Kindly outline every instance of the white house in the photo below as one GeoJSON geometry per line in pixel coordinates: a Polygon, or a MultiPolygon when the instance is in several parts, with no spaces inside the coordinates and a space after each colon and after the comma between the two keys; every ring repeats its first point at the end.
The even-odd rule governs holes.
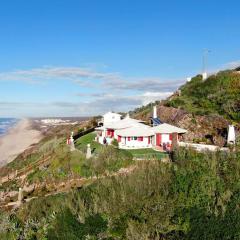
{"type": "Polygon", "coordinates": [[[180,141],[182,135],[187,132],[186,130],[164,123],[157,126],[152,127],[144,124],[144,122],[140,120],[133,119],[128,116],[123,119],[119,119],[115,121],[110,121],[112,114],[108,113],[104,115],[103,121],[103,126],[101,126],[96,128],[97,135],[96,139],[99,143],[104,144],[110,144],[115,138],[119,143],[119,148],[125,148],[134,149],[143,148],[162,147],[163,149],[170,148],[172,144],[172,137],[173,133],[177,133],[178,139],[180,141]],[[104,117],[107,117],[107,121],[104,121],[104,117]]]}

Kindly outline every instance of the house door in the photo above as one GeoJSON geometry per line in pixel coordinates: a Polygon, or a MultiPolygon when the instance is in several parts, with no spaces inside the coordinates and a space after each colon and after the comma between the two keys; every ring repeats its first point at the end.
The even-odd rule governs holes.
{"type": "Polygon", "coordinates": [[[159,146],[160,146],[161,142],[162,142],[162,138],[161,134],[156,134],[156,145],[159,146]]]}

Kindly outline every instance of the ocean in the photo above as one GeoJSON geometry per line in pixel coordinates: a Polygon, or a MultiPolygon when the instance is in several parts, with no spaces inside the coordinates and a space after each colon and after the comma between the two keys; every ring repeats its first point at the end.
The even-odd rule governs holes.
{"type": "Polygon", "coordinates": [[[18,119],[14,118],[0,118],[0,136],[6,133],[9,129],[10,128],[17,123],[18,119]]]}

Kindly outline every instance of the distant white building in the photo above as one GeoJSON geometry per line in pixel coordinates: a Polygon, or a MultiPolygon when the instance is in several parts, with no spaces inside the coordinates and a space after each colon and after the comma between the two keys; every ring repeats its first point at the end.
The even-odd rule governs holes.
{"type": "Polygon", "coordinates": [[[99,121],[99,125],[104,125],[115,122],[120,121],[122,117],[123,116],[117,113],[111,112],[106,112],[108,113],[104,114],[100,122],[99,121]]]}
{"type": "MultiPolygon", "coordinates": [[[[121,120],[121,115],[113,115],[113,113],[108,113],[103,116],[103,125],[95,129],[97,132],[97,141],[102,144],[110,144],[115,138],[119,143],[119,148],[137,149],[142,148],[162,147],[166,147],[170,148],[172,144],[172,137],[173,133],[177,133],[178,139],[179,141],[182,135],[188,131],[165,123],[160,123],[160,125],[152,127],[144,124],[144,122],[140,120],[133,119],[128,116],[121,120]],[[115,121],[109,121],[112,119],[115,121]],[[118,120],[115,119],[118,117],[118,120]],[[111,117],[114,116],[114,118],[111,117]]],[[[154,108],[154,115],[156,118],[156,108],[154,108]]]]}

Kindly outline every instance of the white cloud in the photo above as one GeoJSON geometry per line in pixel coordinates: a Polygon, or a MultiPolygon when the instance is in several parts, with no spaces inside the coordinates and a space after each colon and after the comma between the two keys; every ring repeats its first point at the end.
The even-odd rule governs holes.
{"type": "MultiPolygon", "coordinates": [[[[127,111],[149,103],[153,101],[160,100],[168,96],[180,86],[184,83],[184,81],[176,80],[164,80],[158,77],[146,77],[142,78],[124,77],[117,73],[95,71],[87,68],[73,67],[43,67],[26,70],[17,70],[9,72],[4,72],[0,73],[0,81],[20,81],[28,84],[37,83],[45,83],[54,80],[65,80],[90,89],[92,93],[84,92],[72,94],[80,97],[79,101],[76,99],[69,102],[62,99],[57,99],[48,103],[33,103],[29,102],[25,103],[17,102],[0,102],[0,109],[2,114],[7,109],[12,109],[13,114],[21,113],[25,113],[25,115],[38,116],[47,116],[51,115],[60,116],[70,116],[93,115],[100,114],[110,110],[119,111],[127,111]]],[[[81,91],[80,86],[78,91],[81,91]]]]}
{"type": "Polygon", "coordinates": [[[147,92],[143,94],[141,100],[142,98],[142,105],[147,105],[148,103],[155,102],[155,101],[164,99],[170,96],[173,92],[147,92]]]}
{"type": "Polygon", "coordinates": [[[8,72],[4,72],[0,73],[0,81],[20,81],[32,83],[46,80],[57,79],[62,79],[74,81],[79,80],[79,82],[82,78],[91,79],[108,79],[106,80],[114,79],[118,76],[117,73],[101,73],[94,71],[90,69],[77,67],[43,67],[41,68],[36,68],[28,70],[17,70],[8,72]]]}
{"type": "Polygon", "coordinates": [[[174,90],[185,82],[182,80],[175,80],[173,81],[168,79],[164,80],[160,78],[155,77],[141,78],[135,78],[123,77],[118,73],[114,73],[98,72],[91,69],[76,67],[43,67],[41,68],[36,68],[28,70],[17,70],[9,72],[4,72],[0,73],[0,81],[20,81],[28,83],[39,83],[54,80],[68,80],[78,84],[85,87],[99,88],[103,88],[128,91],[126,90],[147,91],[174,90]]]}

